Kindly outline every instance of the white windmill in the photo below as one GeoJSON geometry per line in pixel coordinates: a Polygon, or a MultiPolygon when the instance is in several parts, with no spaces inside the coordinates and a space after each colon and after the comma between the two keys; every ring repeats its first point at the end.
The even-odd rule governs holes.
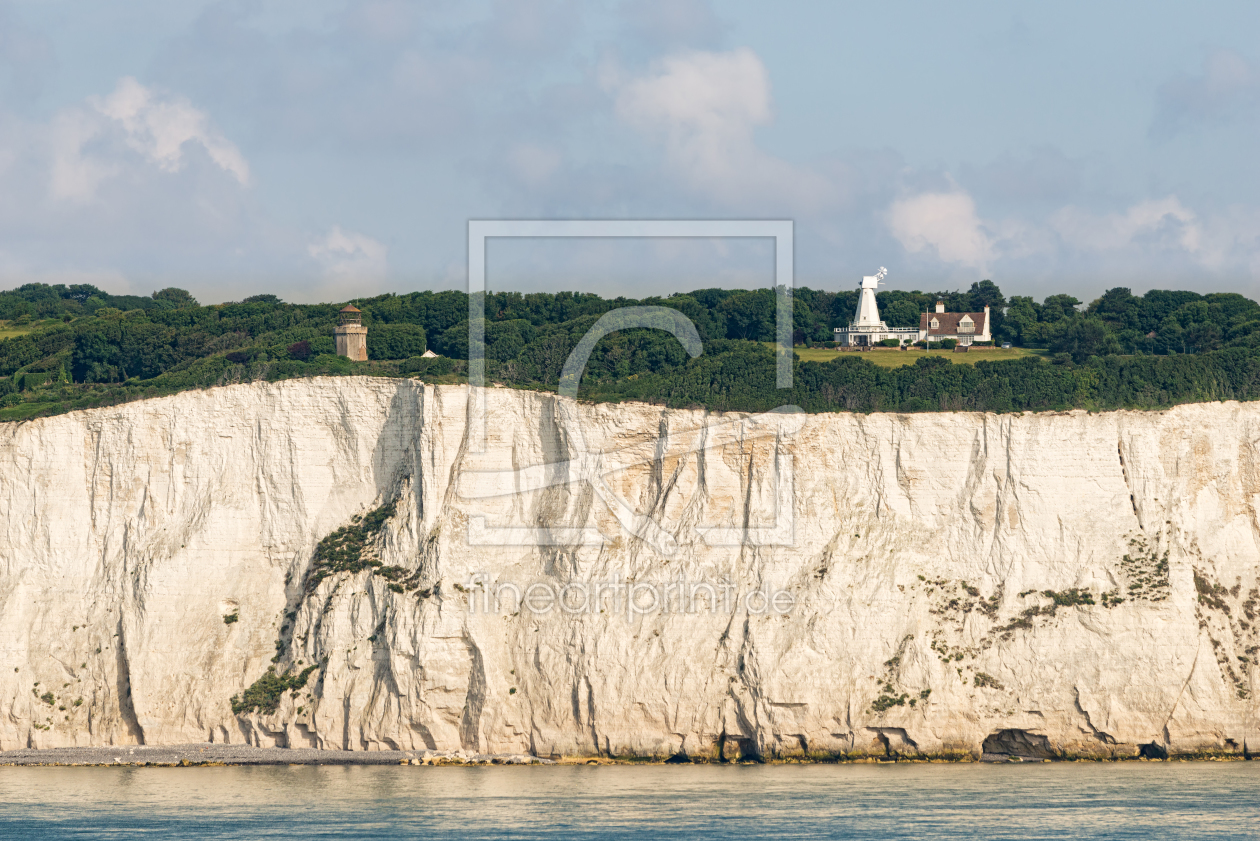
{"type": "Polygon", "coordinates": [[[876,291],[879,284],[887,274],[887,268],[881,267],[876,275],[863,277],[860,287],[861,292],[854,320],[850,328],[865,328],[882,331],[886,329],[886,325],[880,320],[876,298],[876,291]]]}
{"type": "Polygon", "coordinates": [[[902,343],[916,341],[918,333],[917,328],[890,328],[880,317],[876,297],[877,288],[887,274],[887,269],[882,266],[875,275],[863,277],[859,287],[860,294],[854,319],[847,328],[836,328],[834,332],[836,341],[840,346],[852,346],[869,347],[885,339],[895,339],[902,343]]]}

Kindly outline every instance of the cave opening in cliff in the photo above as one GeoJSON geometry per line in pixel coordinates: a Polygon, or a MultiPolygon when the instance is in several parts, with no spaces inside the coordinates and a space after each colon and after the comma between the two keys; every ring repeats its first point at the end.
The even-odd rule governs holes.
{"type": "Polygon", "coordinates": [[[1046,736],[1019,729],[1005,729],[989,735],[983,742],[982,751],[986,757],[1020,759],[1053,759],[1055,755],[1046,736]]]}

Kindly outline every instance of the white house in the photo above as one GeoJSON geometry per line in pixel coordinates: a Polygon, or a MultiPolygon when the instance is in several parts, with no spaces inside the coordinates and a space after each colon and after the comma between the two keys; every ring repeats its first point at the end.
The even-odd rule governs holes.
{"type": "Polygon", "coordinates": [[[986,305],[983,312],[965,313],[945,313],[943,302],[938,301],[934,312],[921,314],[917,340],[940,341],[946,339],[954,339],[962,346],[968,346],[977,341],[991,341],[990,307],[986,305]]]}

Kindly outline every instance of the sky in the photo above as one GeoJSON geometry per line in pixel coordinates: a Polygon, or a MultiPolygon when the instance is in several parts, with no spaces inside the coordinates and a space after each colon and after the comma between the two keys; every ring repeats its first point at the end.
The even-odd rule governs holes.
{"type": "MultiPolygon", "coordinates": [[[[467,287],[466,234],[469,219],[790,219],[795,225],[796,284],[845,290],[885,265],[888,288],[952,290],[989,277],[1009,294],[1095,297],[1110,286],[1260,293],[1260,4],[1243,2],[869,3],[672,0],[424,0],[232,0],[228,2],[0,0],[0,289],[31,282],[95,284],[114,293],[144,294],[174,284],[210,304],[268,291],[292,302],[337,301],[379,293],[467,287]]],[[[774,258],[770,240],[492,240],[487,255],[487,281],[493,290],[577,290],[635,297],[713,286],[754,286],[772,283],[774,258]]]]}

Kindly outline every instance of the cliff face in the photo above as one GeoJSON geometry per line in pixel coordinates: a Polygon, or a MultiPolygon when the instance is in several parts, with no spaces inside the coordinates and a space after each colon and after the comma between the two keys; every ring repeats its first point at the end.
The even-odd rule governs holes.
{"type": "Polygon", "coordinates": [[[578,406],[544,394],[490,389],[485,453],[467,438],[466,390],[407,381],[339,378],[227,387],[0,427],[0,748],[206,741],[372,750],[387,747],[568,754],[731,756],[973,753],[1134,755],[1139,752],[1240,751],[1258,745],[1256,699],[1260,404],[1196,404],[1161,413],[830,415],[757,420],[635,405],[578,406]],[[509,596],[534,584],[568,599],[569,610],[536,611],[509,596]],[[274,658],[278,676],[307,676],[302,686],[263,680],[274,658]],[[637,610],[626,610],[623,581],[639,586],[637,610]]]}

